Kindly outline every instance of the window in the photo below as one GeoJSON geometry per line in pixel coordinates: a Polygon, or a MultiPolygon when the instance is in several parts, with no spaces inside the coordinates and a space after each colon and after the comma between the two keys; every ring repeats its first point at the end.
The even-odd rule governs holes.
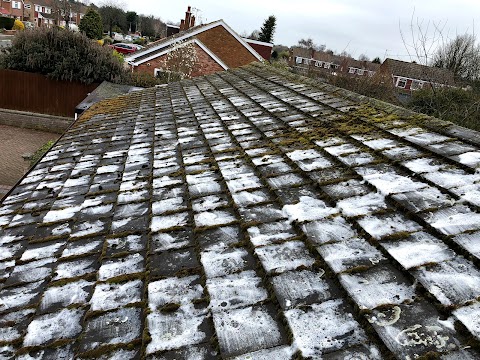
{"type": "Polygon", "coordinates": [[[361,69],[357,69],[357,74],[360,75],[364,75],[365,70],[361,69]]]}
{"type": "Polygon", "coordinates": [[[296,57],[295,61],[297,64],[301,64],[302,62],[302,58],[300,57],[296,57]]]}
{"type": "Polygon", "coordinates": [[[397,80],[396,85],[396,87],[403,88],[405,88],[407,83],[407,79],[399,77],[397,80]]]}
{"type": "Polygon", "coordinates": [[[412,80],[411,89],[414,90],[415,90],[423,88],[423,84],[424,84],[422,81],[418,81],[414,80],[413,82],[412,80]]]}
{"type": "Polygon", "coordinates": [[[330,66],[334,69],[338,69],[339,67],[339,65],[337,64],[333,64],[330,66]]]}
{"type": "Polygon", "coordinates": [[[330,63],[325,62],[323,65],[323,66],[325,69],[329,69],[330,67],[330,63]]]}
{"type": "Polygon", "coordinates": [[[40,12],[41,12],[41,7],[37,5],[35,5],[35,11],[40,12]]]}
{"type": "Polygon", "coordinates": [[[303,59],[304,64],[309,65],[310,64],[310,60],[306,58],[303,59]]]}
{"type": "Polygon", "coordinates": [[[353,74],[356,72],[356,69],[352,67],[349,67],[348,73],[353,74]]]}
{"type": "Polygon", "coordinates": [[[31,8],[31,4],[26,4],[24,5],[25,9],[30,10],[31,8]]]}
{"type": "Polygon", "coordinates": [[[17,1],[12,1],[12,8],[15,9],[21,9],[21,2],[17,1]]]}

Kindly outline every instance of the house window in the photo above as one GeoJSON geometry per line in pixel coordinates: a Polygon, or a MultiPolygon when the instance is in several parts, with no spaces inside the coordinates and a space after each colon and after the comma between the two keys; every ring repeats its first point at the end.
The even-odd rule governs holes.
{"type": "Polygon", "coordinates": [[[330,67],[330,63],[325,62],[323,65],[323,66],[325,69],[329,69],[330,67]]]}
{"type": "Polygon", "coordinates": [[[355,68],[351,67],[349,67],[348,73],[353,74],[355,74],[356,70],[355,68]]]}
{"type": "Polygon", "coordinates": [[[24,5],[25,9],[30,10],[31,8],[31,4],[26,4],[24,5]]]}
{"type": "Polygon", "coordinates": [[[337,64],[333,64],[331,65],[333,69],[338,69],[339,67],[339,65],[337,64]]]}
{"type": "Polygon", "coordinates": [[[357,69],[357,74],[360,75],[364,75],[365,70],[361,69],[357,69]]]}
{"type": "Polygon", "coordinates": [[[303,59],[304,64],[309,65],[310,64],[310,60],[306,58],[303,59]]]}
{"type": "Polygon", "coordinates": [[[396,85],[396,87],[403,88],[405,88],[407,83],[407,79],[399,77],[397,80],[396,85]]]}
{"type": "Polygon", "coordinates": [[[300,57],[296,57],[295,60],[296,64],[301,64],[302,62],[302,58],[300,57]]]}
{"type": "Polygon", "coordinates": [[[17,1],[12,1],[12,8],[15,9],[21,9],[21,2],[17,1]]]}
{"type": "Polygon", "coordinates": [[[418,81],[414,80],[413,82],[412,80],[411,89],[414,90],[421,89],[423,88],[423,84],[424,84],[422,81],[418,81]]]}
{"type": "Polygon", "coordinates": [[[41,12],[41,7],[37,5],[35,5],[35,11],[40,12],[41,12]]]}

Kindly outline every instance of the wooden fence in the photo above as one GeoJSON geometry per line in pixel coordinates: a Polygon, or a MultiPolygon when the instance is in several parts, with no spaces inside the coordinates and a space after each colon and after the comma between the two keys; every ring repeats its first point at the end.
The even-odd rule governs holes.
{"type": "Polygon", "coordinates": [[[0,108],[60,116],[74,117],[75,107],[91,92],[99,85],[95,83],[87,85],[77,82],[59,81],[50,79],[43,75],[12,70],[0,69],[0,108]]]}

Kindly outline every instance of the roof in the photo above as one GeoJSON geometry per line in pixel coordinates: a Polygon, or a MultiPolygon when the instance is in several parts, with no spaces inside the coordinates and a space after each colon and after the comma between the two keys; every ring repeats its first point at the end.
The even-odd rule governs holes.
{"type": "Polygon", "coordinates": [[[0,208],[1,280],[0,298],[1,354],[6,358],[15,352],[39,359],[73,358],[166,359],[194,358],[289,359],[300,354],[305,358],[340,359],[413,359],[423,355],[445,359],[478,359],[480,331],[479,210],[480,133],[394,107],[329,85],[281,72],[259,64],[140,91],[96,104],[86,112],[14,189],[0,208]]]}
{"type": "Polygon", "coordinates": [[[379,71],[380,65],[373,62],[356,60],[350,57],[335,55],[327,52],[321,51],[317,51],[303,47],[296,46],[292,48],[292,56],[298,56],[303,57],[309,59],[313,59],[321,61],[328,62],[335,64],[340,65],[347,67],[351,66],[352,67],[374,71],[379,71]]]}
{"type": "Polygon", "coordinates": [[[153,58],[158,56],[172,45],[179,42],[191,39],[193,37],[201,33],[219,26],[223,27],[228,32],[256,58],[260,61],[264,60],[256,51],[237,34],[222,20],[218,20],[213,22],[196,26],[184,31],[182,31],[169,37],[159,40],[150,44],[140,51],[133,53],[125,58],[125,61],[136,66],[153,58]]]}
{"type": "Polygon", "coordinates": [[[116,97],[125,94],[142,89],[143,88],[127,85],[117,84],[106,81],[103,81],[95,90],[88,94],[88,95],[80,104],[76,106],[75,113],[80,114],[89,108],[96,103],[103,100],[116,97]]]}
{"type": "Polygon", "coordinates": [[[395,76],[400,76],[415,79],[439,83],[441,84],[454,85],[455,83],[453,74],[450,70],[441,68],[426,66],[421,64],[403,61],[387,58],[382,65],[387,66],[392,74],[395,76]]]}

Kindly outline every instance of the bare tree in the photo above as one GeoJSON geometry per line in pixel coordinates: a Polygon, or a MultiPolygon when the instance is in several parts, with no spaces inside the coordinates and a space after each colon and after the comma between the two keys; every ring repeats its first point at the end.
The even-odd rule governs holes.
{"type": "Polygon", "coordinates": [[[297,46],[308,49],[312,49],[316,51],[325,51],[326,47],[327,46],[323,44],[321,45],[315,44],[312,38],[303,39],[303,38],[298,41],[298,45],[297,46]]]}
{"type": "Polygon", "coordinates": [[[457,36],[452,40],[439,46],[433,56],[432,65],[437,67],[444,68],[451,70],[456,78],[460,78],[468,80],[475,80],[480,78],[480,46],[476,44],[476,37],[472,34],[464,34],[457,36]]]}

